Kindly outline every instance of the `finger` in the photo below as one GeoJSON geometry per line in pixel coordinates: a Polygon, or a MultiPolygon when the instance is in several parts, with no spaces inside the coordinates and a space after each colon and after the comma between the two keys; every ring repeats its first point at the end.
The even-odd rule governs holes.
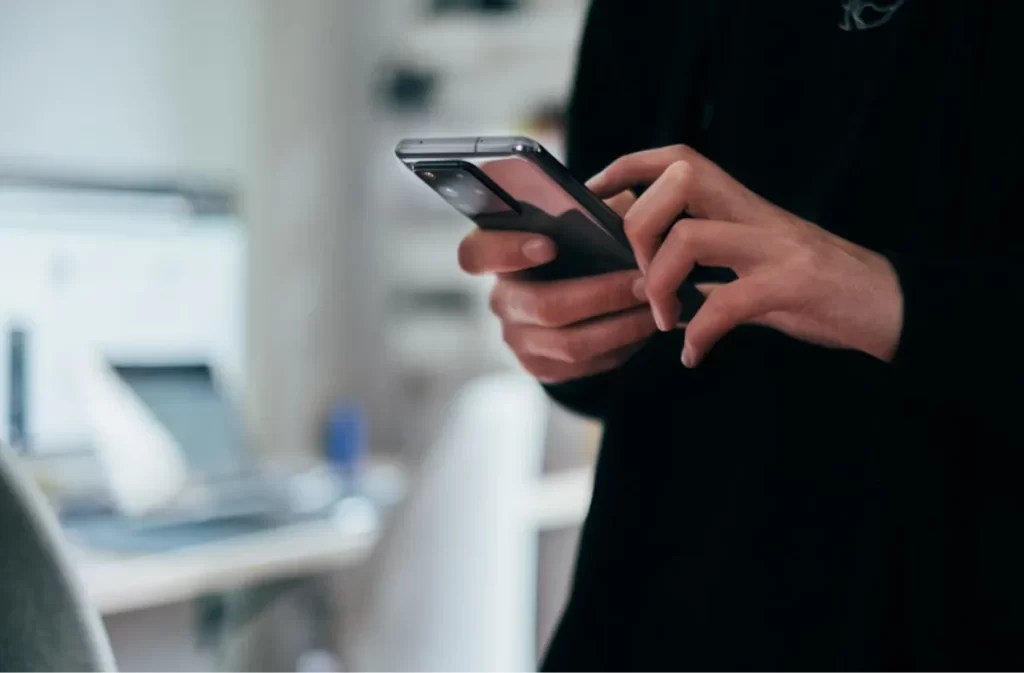
{"type": "Polygon", "coordinates": [[[557,251],[554,242],[545,237],[525,232],[486,231],[477,229],[470,233],[461,241],[458,251],[459,266],[466,272],[472,274],[517,272],[535,267],[554,260],[557,251]]]}
{"type": "Polygon", "coordinates": [[[642,345],[634,345],[585,362],[569,363],[553,359],[530,355],[526,355],[518,358],[525,371],[543,383],[559,383],[591,376],[614,369],[620,366],[640,349],[642,345]]]}
{"type": "Polygon", "coordinates": [[[642,271],[646,273],[648,265],[664,238],[666,233],[687,209],[696,195],[699,183],[691,163],[681,160],[669,165],[628,211],[624,218],[624,229],[642,271]]]}
{"type": "Polygon", "coordinates": [[[672,164],[678,161],[692,161],[700,155],[685,145],[673,145],[629,154],[619,158],[587,182],[587,187],[602,197],[608,197],[638,185],[650,185],[672,164]]]}
{"type": "Polygon", "coordinates": [[[649,264],[645,278],[644,293],[650,304],[660,329],[667,331],[679,317],[680,307],[677,291],[696,265],[726,267],[739,271],[748,269],[751,259],[757,258],[765,253],[763,238],[756,229],[737,223],[692,219],[684,219],[675,224],[649,264]]]}
{"type": "MultiPolygon", "coordinates": [[[[717,282],[710,282],[706,283],[699,283],[694,286],[703,294],[705,298],[708,296],[719,287],[723,286],[723,283],[717,282]]],[[[684,329],[689,325],[688,321],[678,321],[675,326],[676,329],[684,329]]]]}
{"type": "Polygon", "coordinates": [[[686,328],[682,359],[685,366],[694,367],[702,361],[713,345],[737,325],[750,321],[775,309],[781,298],[776,291],[779,282],[772,275],[764,274],[745,277],[721,286],[711,293],[686,328]]]}
{"type": "Polygon", "coordinates": [[[504,324],[504,336],[506,341],[516,354],[543,357],[569,363],[586,362],[642,341],[654,333],[655,327],[651,314],[645,307],[587,322],[556,329],[545,328],[528,325],[504,324]]]}
{"type": "Polygon", "coordinates": [[[624,217],[625,215],[637,200],[635,194],[629,190],[625,190],[610,198],[605,200],[606,204],[621,217],[624,217]]]}
{"type": "Polygon", "coordinates": [[[749,190],[712,162],[691,148],[683,145],[676,145],[629,154],[619,158],[587,183],[588,187],[598,195],[605,197],[639,185],[652,185],[671,166],[678,163],[687,166],[692,175],[690,179],[697,187],[693,188],[686,204],[686,210],[694,217],[752,223],[768,219],[773,210],[771,204],[749,190]]]}
{"type": "Polygon", "coordinates": [[[635,271],[624,271],[581,278],[542,282],[502,277],[491,292],[491,310],[505,321],[551,328],[567,326],[601,316],[613,314],[645,304],[645,300],[637,295],[635,287],[640,275],[635,271]]]}

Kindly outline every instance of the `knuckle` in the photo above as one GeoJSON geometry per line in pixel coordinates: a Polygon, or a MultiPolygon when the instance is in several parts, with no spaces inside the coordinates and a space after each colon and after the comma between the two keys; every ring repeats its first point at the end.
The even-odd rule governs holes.
{"type": "Polygon", "coordinates": [[[515,309],[522,317],[531,322],[541,326],[545,326],[544,316],[548,313],[545,300],[537,291],[524,290],[516,293],[515,300],[515,309]]]}
{"type": "Polygon", "coordinates": [[[713,330],[718,331],[728,328],[732,324],[738,321],[739,317],[743,314],[745,302],[744,298],[735,293],[721,293],[717,300],[708,302],[708,320],[703,324],[713,330]]]}
{"type": "Polygon", "coordinates": [[[696,237],[697,233],[695,227],[691,226],[692,222],[684,218],[679,220],[673,225],[669,235],[683,250],[689,250],[696,241],[696,237]]]}
{"type": "Polygon", "coordinates": [[[531,299],[532,303],[532,315],[536,323],[542,327],[556,327],[560,325],[559,313],[556,302],[549,297],[543,297],[534,295],[531,299]]]}
{"type": "Polygon", "coordinates": [[[551,311],[548,305],[550,301],[539,288],[532,284],[508,280],[499,282],[492,296],[492,310],[496,309],[497,314],[501,317],[542,326],[545,326],[545,318],[551,311]]]}
{"type": "Polygon", "coordinates": [[[561,356],[564,361],[571,363],[576,363],[581,361],[584,357],[582,341],[573,334],[566,332],[561,332],[555,338],[555,349],[561,356]]]}
{"type": "Polygon", "coordinates": [[[655,272],[649,274],[646,284],[646,291],[649,299],[656,300],[664,298],[674,293],[676,288],[671,286],[671,284],[667,278],[666,274],[655,272]]]}
{"type": "Polygon", "coordinates": [[[691,146],[686,144],[681,144],[676,146],[676,153],[679,160],[688,164],[691,172],[695,171],[699,166],[706,166],[707,163],[704,157],[695,149],[691,146]]]}
{"type": "Polygon", "coordinates": [[[709,300],[705,306],[706,314],[706,318],[701,324],[706,327],[720,324],[728,321],[729,317],[735,312],[735,302],[725,297],[720,297],[715,301],[709,300]]]}
{"type": "Polygon", "coordinates": [[[689,160],[685,159],[679,159],[669,165],[664,174],[665,178],[670,181],[679,188],[683,188],[690,183],[694,172],[693,166],[689,160]]]}
{"type": "Polygon", "coordinates": [[[630,210],[623,219],[623,229],[628,240],[635,246],[642,237],[643,223],[642,219],[635,213],[630,210]]]}
{"type": "Polygon", "coordinates": [[[527,304],[531,320],[539,326],[552,328],[565,326],[566,320],[565,300],[557,293],[551,291],[551,286],[538,287],[528,295],[527,304]]]}
{"type": "Polygon", "coordinates": [[[678,156],[683,157],[691,157],[696,151],[690,146],[684,143],[682,143],[674,146],[675,151],[678,156]]]}

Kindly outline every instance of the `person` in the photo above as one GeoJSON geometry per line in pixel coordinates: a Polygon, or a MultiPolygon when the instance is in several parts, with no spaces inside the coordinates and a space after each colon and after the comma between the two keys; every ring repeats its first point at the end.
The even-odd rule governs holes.
{"type": "Polygon", "coordinates": [[[570,110],[567,150],[570,169],[621,213],[641,270],[543,284],[520,274],[557,256],[553,242],[527,234],[472,232],[458,251],[466,272],[498,274],[491,302],[509,347],[558,402],[605,423],[592,502],[582,533],[570,599],[542,665],[547,670],[998,669],[1024,667],[1024,489],[1020,488],[1024,429],[1018,419],[1024,355],[1016,320],[1024,302],[1024,229],[1019,211],[1024,104],[1015,89],[1023,5],[995,0],[797,0],[780,4],[747,0],[594,0],[587,19],[570,110]],[[677,324],[675,288],[687,277],[700,283],[707,302],[686,326],[677,324]]]}

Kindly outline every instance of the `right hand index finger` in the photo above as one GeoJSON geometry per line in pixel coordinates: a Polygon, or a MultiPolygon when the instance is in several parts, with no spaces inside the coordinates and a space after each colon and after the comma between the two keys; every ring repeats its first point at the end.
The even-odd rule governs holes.
{"type": "Polygon", "coordinates": [[[466,236],[459,245],[458,256],[460,267],[468,273],[475,275],[489,273],[511,273],[530,269],[551,261],[556,257],[557,251],[554,242],[543,236],[526,232],[504,231],[488,231],[477,229],[466,236]]]}

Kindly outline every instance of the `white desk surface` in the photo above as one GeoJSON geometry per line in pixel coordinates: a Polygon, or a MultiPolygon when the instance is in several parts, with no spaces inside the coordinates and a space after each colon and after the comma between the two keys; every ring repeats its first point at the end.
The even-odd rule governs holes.
{"type": "Polygon", "coordinates": [[[72,547],[71,554],[88,597],[102,614],[110,615],[190,600],[207,593],[229,590],[272,580],[327,572],[360,563],[368,557],[378,539],[379,531],[376,525],[343,523],[333,520],[320,520],[293,524],[268,531],[234,537],[229,540],[160,553],[124,556],[78,546],[72,547]]]}
{"type": "MultiPolygon", "coordinates": [[[[191,600],[208,593],[230,590],[279,579],[324,573],[359,564],[368,558],[380,535],[378,524],[359,517],[321,520],[293,524],[271,530],[232,538],[224,541],[153,554],[123,555],[76,545],[70,551],[88,596],[102,614],[111,615],[191,600]]],[[[528,495],[527,516],[534,520],[538,532],[580,525],[589,507],[593,476],[592,468],[586,467],[544,475],[528,495]]]]}

